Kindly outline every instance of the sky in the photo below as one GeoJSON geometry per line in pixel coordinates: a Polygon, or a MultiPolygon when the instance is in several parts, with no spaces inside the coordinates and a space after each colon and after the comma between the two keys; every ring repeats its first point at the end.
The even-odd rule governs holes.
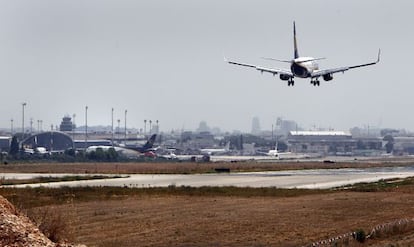
{"type": "Polygon", "coordinates": [[[346,130],[355,126],[369,126],[383,128],[403,128],[414,131],[413,97],[414,85],[411,77],[414,36],[411,26],[414,22],[413,1],[358,0],[342,1],[338,0],[286,1],[262,0],[253,1],[243,0],[173,0],[111,0],[0,0],[0,127],[9,128],[12,118],[16,127],[22,124],[22,103],[26,101],[24,125],[29,126],[29,119],[42,120],[44,126],[59,124],[63,116],[76,114],[77,126],[85,124],[85,106],[88,106],[88,125],[111,125],[111,108],[114,108],[114,120],[120,119],[123,127],[126,109],[128,127],[144,128],[144,120],[159,121],[161,130],[182,129],[196,129],[201,121],[206,121],[209,126],[229,130],[251,131],[252,117],[259,117],[262,129],[270,129],[278,117],[298,122],[305,129],[316,127],[346,130]],[[376,65],[336,74],[331,82],[321,81],[321,87],[313,87],[308,79],[296,79],[295,87],[290,87],[276,76],[225,63],[223,57],[243,62],[272,67],[289,68],[288,64],[264,60],[260,57],[293,58],[293,42],[292,31],[293,21],[296,21],[297,35],[300,56],[327,57],[319,62],[320,69],[360,64],[376,60],[378,49],[382,51],[381,62],[376,65]]]}

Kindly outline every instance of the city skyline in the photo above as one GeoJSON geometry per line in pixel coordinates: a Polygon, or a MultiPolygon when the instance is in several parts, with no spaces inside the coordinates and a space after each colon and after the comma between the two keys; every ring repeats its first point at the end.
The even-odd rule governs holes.
{"type": "MultiPolygon", "coordinates": [[[[328,126],[323,126],[314,124],[309,126],[305,126],[301,123],[297,122],[293,119],[285,119],[279,116],[271,123],[263,126],[259,117],[256,116],[250,119],[250,129],[245,131],[238,129],[224,129],[219,126],[210,125],[208,121],[203,120],[199,121],[198,125],[193,128],[182,128],[162,129],[160,120],[144,119],[141,124],[135,124],[135,121],[131,123],[127,122],[129,133],[147,134],[154,133],[164,133],[180,131],[186,131],[199,132],[208,131],[214,133],[246,133],[257,134],[267,132],[272,132],[282,128],[281,122],[284,122],[289,125],[294,125],[296,130],[319,131],[341,131],[350,132],[354,129],[357,128],[365,132],[369,133],[370,129],[377,132],[382,129],[393,129],[402,131],[405,133],[411,133],[412,130],[405,128],[397,128],[364,124],[349,127],[345,129],[339,129],[328,126]]],[[[85,122],[81,123],[73,122],[73,115],[65,114],[55,124],[45,125],[43,124],[43,120],[37,120],[30,118],[26,123],[24,127],[26,133],[33,133],[54,130],[54,131],[58,130],[62,122],[63,118],[71,118],[72,124],[76,126],[77,131],[85,131],[85,122]]],[[[17,133],[22,131],[21,119],[11,119],[11,125],[7,127],[0,127],[0,131],[8,133],[10,132],[17,133]]],[[[113,128],[115,132],[123,133],[125,129],[125,119],[120,118],[114,119],[113,128]]],[[[111,122],[109,123],[100,123],[92,125],[88,124],[88,129],[101,130],[106,130],[111,132],[112,124],[111,122]]]]}
{"type": "Polygon", "coordinates": [[[128,123],[139,128],[144,119],[160,120],[161,130],[178,129],[196,129],[201,120],[227,131],[238,130],[248,133],[251,129],[251,118],[260,117],[262,129],[270,129],[278,116],[296,121],[306,128],[317,126],[342,130],[367,125],[383,128],[414,129],[414,118],[408,111],[414,104],[411,98],[412,85],[407,73],[410,69],[414,36],[409,30],[414,18],[410,13],[414,3],[407,1],[390,2],[386,1],[301,1],[277,2],[268,0],[250,1],[147,1],[58,1],[46,0],[24,1],[0,1],[0,64],[2,71],[0,78],[3,95],[0,101],[0,127],[8,129],[13,118],[15,127],[21,126],[22,103],[26,101],[25,113],[26,127],[30,118],[43,121],[43,126],[56,125],[65,114],[76,114],[76,123],[84,124],[84,106],[89,106],[88,125],[111,124],[111,109],[115,108],[115,119],[124,119],[124,111],[128,109],[128,123]],[[299,50],[302,55],[328,58],[320,62],[321,68],[368,62],[376,59],[378,48],[382,49],[382,60],[376,66],[335,75],[333,81],[315,88],[306,81],[299,81],[290,89],[276,77],[234,67],[223,62],[223,56],[268,66],[283,67],[283,64],[262,60],[262,56],[289,59],[293,56],[292,21],[296,21],[299,50]]]}

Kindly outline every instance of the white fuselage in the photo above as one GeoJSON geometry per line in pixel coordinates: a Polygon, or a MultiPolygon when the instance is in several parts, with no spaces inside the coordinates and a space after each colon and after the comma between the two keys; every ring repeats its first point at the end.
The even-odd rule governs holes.
{"type": "Polygon", "coordinates": [[[291,64],[291,70],[292,74],[296,77],[302,78],[306,78],[311,77],[311,74],[315,71],[319,69],[319,68],[318,64],[314,61],[316,59],[309,57],[300,57],[295,59],[294,59],[291,64]]]}

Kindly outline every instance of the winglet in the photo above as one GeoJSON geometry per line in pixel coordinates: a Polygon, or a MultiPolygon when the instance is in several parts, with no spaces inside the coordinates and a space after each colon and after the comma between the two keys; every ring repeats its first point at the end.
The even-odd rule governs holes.
{"type": "Polygon", "coordinates": [[[223,55],[224,62],[227,62],[225,63],[229,62],[227,58],[223,55]]]}
{"type": "Polygon", "coordinates": [[[379,49],[378,54],[377,60],[376,63],[378,63],[380,61],[381,49],[379,49]]]}

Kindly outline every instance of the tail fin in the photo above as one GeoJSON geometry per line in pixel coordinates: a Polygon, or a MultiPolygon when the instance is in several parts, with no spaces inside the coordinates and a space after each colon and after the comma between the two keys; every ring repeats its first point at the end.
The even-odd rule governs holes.
{"type": "Polygon", "coordinates": [[[227,142],[225,146],[225,150],[228,151],[230,150],[230,142],[231,141],[227,142]]]}
{"type": "Polygon", "coordinates": [[[299,56],[298,50],[297,47],[296,33],[295,20],[293,23],[294,42],[294,59],[298,58],[299,56]]]}
{"type": "Polygon", "coordinates": [[[143,147],[143,149],[148,149],[152,148],[156,138],[156,134],[153,134],[148,140],[143,147]]]}

